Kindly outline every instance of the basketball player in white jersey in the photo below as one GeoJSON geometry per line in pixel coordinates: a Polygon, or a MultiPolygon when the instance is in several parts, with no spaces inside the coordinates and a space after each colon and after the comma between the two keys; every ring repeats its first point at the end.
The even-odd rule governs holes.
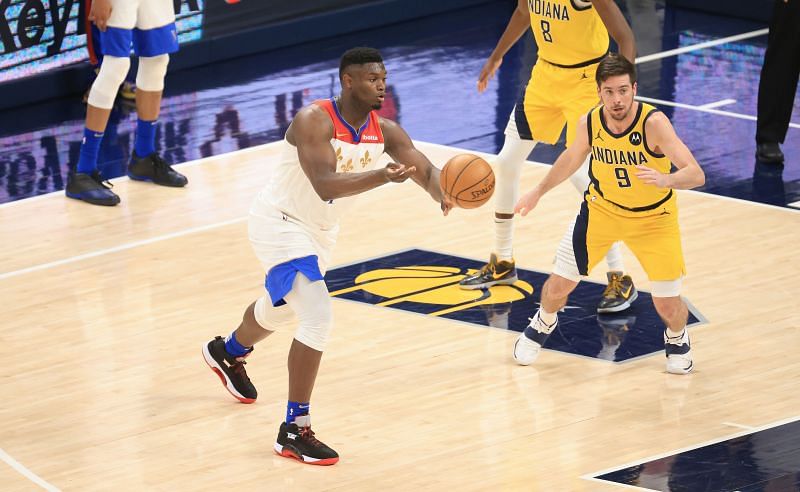
{"type": "Polygon", "coordinates": [[[339,229],[339,220],[353,204],[353,196],[390,182],[402,182],[410,178],[428,192],[446,215],[452,205],[443,200],[439,185],[439,171],[414,145],[404,130],[396,123],[377,116],[386,92],[386,73],[380,53],[372,48],[354,48],[342,55],[339,72],[342,91],[338,97],[316,101],[299,112],[287,130],[283,154],[274,167],[270,183],[258,194],[250,210],[249,235],[251,243],[266,272],[266,294],[248,307],[238,328],[226,338],[217,337],[203,346],[204,358],[233,396],[245,404],[254,402],[258,393],[245,372],[244,364],[254,345],[293,318],[298,322],[288,359],[289,389],[286,417],[280,428],[274,451],[281,455],[315,465],[332,465],[338,461],[338,454],[313,436],[310,425],[309,403],[321,358],[332,327],[331,300],[323,279],[339,229]],[[397,162],[377,168],[378,158],[385,152],[397,162]]]}
{"type": "Polygon", "coordinates": [[[69,173],[65,192],[68,197],[96,205],[113,206],[120,202],[119,196],[115,194],[101,177],[97,163],[99,149],[116,95],[129,70],[131,48],[140,59],[136,80],[136,103],[138,118],[134,148],[128,168],[128,176],[133,179],[171,187],[184,187],[188,181],[186,177],[175,171],[155,150],[155,136],[169,55],[178,50],[173,0],[93,0],[89,16],[100,31],[103,60],[100,70],[89,92],[86,121],[79,159],[75,171],[69,173]]]}

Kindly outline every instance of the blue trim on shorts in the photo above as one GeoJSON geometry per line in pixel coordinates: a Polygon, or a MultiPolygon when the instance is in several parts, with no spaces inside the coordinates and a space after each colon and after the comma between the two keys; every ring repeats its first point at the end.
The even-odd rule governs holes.
{"type": "Polygon", "coordinates": [[[158,28],[143,30],[137,28],[133,30],[133,47],[134,51],[138,56],[147,57],[153,57],[178,51],[178,41],[175,23],[171,23],[158,28]]]}
{"type": "Polygon", "coordinates": [[[100,36],[100,47],[102,51],[102,55],[126,58],[130,57],[133,35],[132,30],[112,27],[108,27],[105,32],[99,30],[100,36]]]}
{"type": "Polygon", "coordinates": [[[524,108],[524,93],[515,107],[514,116],[518,134],[522,140],[533,140],[532,133],[524,108]]]}
{"type": "Polygon", "coordinates": [[[574,253],[577,267],[581,276],[588,276],[588,264],[589,260],[588,256],[587,237],[589,214],[587,202],[583,201],[581,205],[580,211],[575,223],[572,240],[574,253]]]}
{"type": "Polygon", "coordinates": [[[320,272],[317,255],[311,255],[294,259],[275,266],[267,273],[265,280],[265,286],[274,307],[286,304],[284,297],[291,291],[293,283],[298,272],[301,273],[311,281],[323,280],[324,276],[320,272]]]}

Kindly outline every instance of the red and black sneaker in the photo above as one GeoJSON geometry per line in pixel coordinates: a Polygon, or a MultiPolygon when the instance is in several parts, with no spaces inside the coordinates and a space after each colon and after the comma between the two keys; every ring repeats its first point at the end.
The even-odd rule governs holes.
{"type": "Polygon", "coordinates": [[[298,416],[293,423],[287,424],[285,422],[281,424],[279,434],[274,447],[276,453],[282,456],[296,459],[304,463],[315,465],[333,465],[339,461],[339,456],[335,451],[317,439],[310,426],[310,415],[298,416]]]}
{"type": "Polygon", "coordinates": [[[217,375],[222,383],[231,394],[242,403],[254,403],[257,397],[257,390],[251,382],[244,367],[246,363],[244,360],[252,351],[243,356],[235,357],[229,354],[225,349],[225,339],[219,335],[203,346],[202,353],[207,364],[217,375]]]}

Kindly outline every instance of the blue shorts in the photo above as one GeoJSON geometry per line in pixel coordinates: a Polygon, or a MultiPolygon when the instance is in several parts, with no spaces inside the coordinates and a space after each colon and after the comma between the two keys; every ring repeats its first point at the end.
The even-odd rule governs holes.
{"type": "Polygon", "coordinates": [[[145,30],[137,28],[129,29],[110,27],[104,32],[100,32],[101,49],[103,55],[125,58],[130,57],[131,47],[137,56],[146,57],[153,57],[178,51],[178,43],[176,25],[172,23],[161,27],[145,30]]]}
{"type": "Polygon", "coordinates": [[[286,304],[284,297],[291,291],[294,280],[298,272],[303,274],[311,281],[323,280],[324,278],[320,271],[318,263],[318,256],[312,255],[291,260],[287,262],[276,265],[267,273],[265,280],[265,286],[274,307],[286,304]]]}

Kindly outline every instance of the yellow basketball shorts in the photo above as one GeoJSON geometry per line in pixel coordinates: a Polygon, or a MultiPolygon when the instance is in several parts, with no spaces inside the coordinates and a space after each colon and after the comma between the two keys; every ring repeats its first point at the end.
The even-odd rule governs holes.
{"type": "MultiPolygon", "coordinates": [[[[614,242],[622,241],[635,255],[651,281],[670,281],[679,279],[685,275],[685,267],[682,249],[676,200],[671,200],[651,214],[636,216],[632,213],[621,215],[611,210],[616,206],[608,203],[598,203],[602,198],[594,200],[584,201],[571,232],[571,241],[573,257],[579,274],[585,276],[603,259],[614,242]]],[[[561,250],[556,261],[560,261],[562,254],[561,250]]]]}
{"type": "Polygon", "coordinates": [[[579,68],[565,68],[557,67],[540,59],[534,66],[529,81],[521,98],[517,102],[512,118],[520,139],[531,140],[551,144],[555,144],[567,124],[567,146],[574,140],[578,119],[587,113],[599,103],[595,74],[597,64],[579,68]]]}

